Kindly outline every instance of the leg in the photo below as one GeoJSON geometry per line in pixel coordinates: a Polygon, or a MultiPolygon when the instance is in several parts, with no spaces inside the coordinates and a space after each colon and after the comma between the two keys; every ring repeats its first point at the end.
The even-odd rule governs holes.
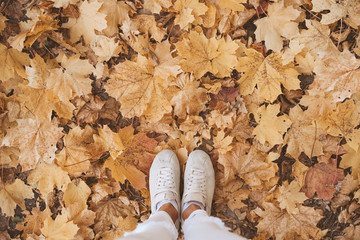
{"type": "Polygon", "coordinates": [[[246,239],[233,233],[230,233],[228,228],[225,227],[223,222],[218,218],[210,217],[212,200],[215,187],[215,175],[211,161],[208,155],[202,151],[195,151],[191,153],[187,162],[184,177],[184,192],[182,202],[183,209],[182,216],[183,225],[182,226],[186,240],[197,240],[201,239],[214,240],[244,240],[246,239]]]}
{"type": "Polygon", "coordinates": [[[125,234],[123,240],[150,240],[154,239],[165,240],[177,240],[178,235],[180,200],[179,188],[180,184],[180,169],[178,160],[175,154],[169,150],[164,150],[157,155],[154,160],[150,169],[149,183],[150,187],[151,207],[152,214],[148,220],[143,223],[138,225],[136,229],[132,232],[125,234]]]}
{"type": "Polygon", "coordinates": [[[120,240],[151,240],[155,239],[162,240],[176,240],[178,237],[178,231],[175,226],[169,214],[164,211],[157,211],[155,214],[151,215],[149,219],[143,223],[139,224],[135,230],[129,233],[125,233],[123,238],[120,240]]]}
{"type": "Polygon", "coordinates": [[[246,240],[246,238],[240,236],[234,233],[229,232],[229,229],[225,227],[224,223],[218,218],[214,217],[209,217],[205,210],[194,210],[185,221],[182,227],[183,228],[185,240],[197,240],[201,239],[214,240],[222,239],[220,240],[246,240]]]}

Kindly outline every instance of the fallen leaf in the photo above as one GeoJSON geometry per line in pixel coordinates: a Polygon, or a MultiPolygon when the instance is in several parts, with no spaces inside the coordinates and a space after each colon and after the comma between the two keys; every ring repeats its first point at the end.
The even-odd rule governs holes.
{"type": "Polygon", "coordinates": [[[299,214],[299,210],[298,206],[302,206],[301,205],[307,198],[303,192],[300,192],[301,186],[298,181],[292,181],[289,185],[287,182],[283,182],[283,184],[279,189],[279,197],[278,195],[279,207],[282,209],[286,209],[286,211],[290,214],[299,214]]]}
{"type": "Polygon", "coordinates": [[[63,196],[63,200],[67,208],[68,207],[72,204],[75,203],[81,204],[78,206],[82,208],[87,208],[87,200],[90,194],[91,194],[91,190],[84,181],[80,180],[73,180],[72,182],[68,184],[63,196]]]}
{"type": "Polygon", "coordinates": [[[67,215],[63,214],[64,215],[59,215],[53,220],[50,216],[44,221],[44,225],[41,229],[42,234],[47,238],[45,239],[54,240],[64,240],[73,239],[73,238],[76,234],[79,228],[72,222],[74,221],[68,221],[67,215]]]}
{"type": "Polygon", "coordinates": [[[26,78],[25,70],[25,66],[28,66],[30,63],[30,59],[28,55],[12,48],[8,48],[2,44],[0,44],[0,61],[3,63],[0,68],[0,77],[3,81],[7,81],[11,79],[11,78],[15,78],[17,75],[21,77],[26,78]]]}

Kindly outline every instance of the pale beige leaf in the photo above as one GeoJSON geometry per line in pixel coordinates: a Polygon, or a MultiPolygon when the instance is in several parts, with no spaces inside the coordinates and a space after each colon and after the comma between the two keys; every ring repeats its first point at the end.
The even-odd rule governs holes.
{"type": "Polygon", "coordinates": [[[15,78],[17,75],[21,77],[26,78],[25,70],[25,66],[29,65],[30,63],[30,59],[28,55],[12,48],[8,48],[2,44],[0,44],[0,60],[2,63],[0,69],[0,79],[3,81],[7,81],[11,79],[11,78],[15,78]]]}
{"type": "Polygon", "coordinates": [[[67,208],[68,207],[75,203],[81,204],[78,206],[82,208],[82,209],[87,208],[87,200],[90,194],[91,194],[91,190],[88,186],[83,180],[79,180],[75,179],[70,183],[68,184],[63,196],[63,200],[67,208]]]}
{"type": "Polygon", "coordinates": [[[47,240],[66,240],[73,239],[73,238],[76,234],[79,228],[72,222],[74,221],[68,221],[68,217],[64,214],[62,215],[58,215],[54,221],[50,216],[44,221],[44,225],[41,229],[42,234],[46,237],[47,240]]]}

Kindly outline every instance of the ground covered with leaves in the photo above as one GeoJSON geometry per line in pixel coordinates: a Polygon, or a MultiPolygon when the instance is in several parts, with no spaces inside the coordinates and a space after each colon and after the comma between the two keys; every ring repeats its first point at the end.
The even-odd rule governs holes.
{"type": "Polygon", "coordinates": [[[184,170],[188,154],[195,149],[202,149],[211,156],[217,178],[213,215],[221,218],[234,232],[252,239],[360,239],[360,102],[360,49],[359,45],[360,5],[359,0],[177,0],[50,0],[0,0],[0,174],[0,239],[115,239],[150,217],[148,174],[154,155],[164,149],[175,150],[184,170]]]}

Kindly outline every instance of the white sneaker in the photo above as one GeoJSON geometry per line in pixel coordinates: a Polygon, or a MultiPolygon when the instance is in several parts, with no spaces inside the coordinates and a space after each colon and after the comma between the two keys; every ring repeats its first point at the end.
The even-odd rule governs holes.
{"type": "Polygon", "coordinates": [[[208,154],[201,150],[196,150],[191,153],[187,161],[184,176],[184,191],[182,201],[182,207],[186,203],[192,201],[200,202],[204,207],[209,216],[211,215],[211,210],[212,202],[215,186],[215,175],[212,163],[208,154]]]}
{"type": "MultiPolygon", "coordinates": [[[[170,150],[164,150],[157,154],[152,164],[150,169],[149,180],[150,193],[151,203],[151,207],[152,213],[156,213],[158,203],[166,201],[176,201],[177,209],[180,210],[180,194],[179,190],[180,184],[180,168],[178,159],[175,153],[170,150]]],[[[177,228],[179,224],[177,220],[177,228]]],[[[181,212],[178,212],[179,217],[181,212]]]]}

